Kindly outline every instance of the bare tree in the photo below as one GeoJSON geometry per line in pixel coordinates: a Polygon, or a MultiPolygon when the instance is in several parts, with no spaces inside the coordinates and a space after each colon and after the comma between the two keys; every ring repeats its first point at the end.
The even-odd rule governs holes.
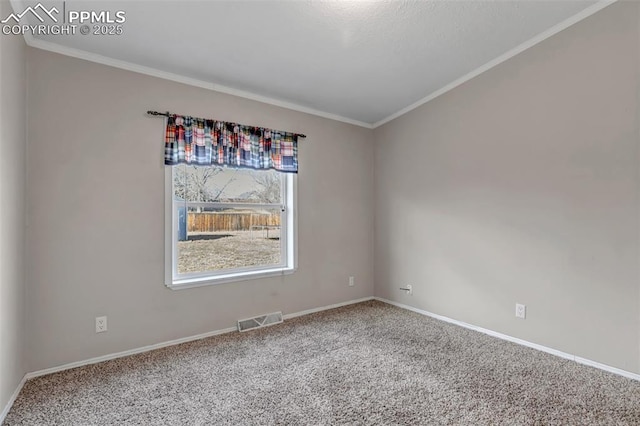
{"type": "Polygon", "coordinates": [[[277,203],[281,201],[281,185],[282,181],[279,172],[265,171],[263,172],[257,172],[253,173],[253,179],[256,185],[256,189],[253,190],[252,195],[262,203],[277,203]]]}
{"type": "Polygon", "coordinates": [[[223,169],[221,167],[193,166],[180,166],[176,168],[174,175],[174,195],[187,201],[204,202],[212,202],[219,201],[225,190],[236,178],[232,176],[219,180],[214,178],[222,173],[223,169]]]}

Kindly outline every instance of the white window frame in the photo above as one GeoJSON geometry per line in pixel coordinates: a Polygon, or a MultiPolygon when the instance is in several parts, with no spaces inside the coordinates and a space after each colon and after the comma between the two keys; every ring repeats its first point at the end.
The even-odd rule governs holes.
{"type": "MultiPolygon", "coordinates": [[[[297,174],[291,173],[284,173],[286,183],[282,191],[282,213],[280,234],[282,263],[278,265],[257,266],[187,274],[178,274],[177,269],[178,212],[178,205],[174,201],[174,166],[165,166],[165,285],[174,290],[190,288],[285,275],[295,272],[297,268],[297,174]]],[[[246,207],[255,208],[266,207],[273,208],[273,205],[250,203],[187,202],[188,205],[196,205],[204,207],[246,207]]]]}

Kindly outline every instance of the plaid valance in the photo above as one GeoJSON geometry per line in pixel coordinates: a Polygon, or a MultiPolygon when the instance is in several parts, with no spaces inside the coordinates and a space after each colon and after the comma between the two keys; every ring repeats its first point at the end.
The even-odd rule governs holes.
{"type": "Polygon", "coordinates": [[[259,127],[254,127],[219,121],[172,114],[168,116],[166,129],[165,146],[165,165],[174,165],[183,163],[193,165],[224,165],[232,167],[244,167],[256,169],[273,169],[283,172],[297,173],[298,169],[297,146],[298,134],[259,127]]]}

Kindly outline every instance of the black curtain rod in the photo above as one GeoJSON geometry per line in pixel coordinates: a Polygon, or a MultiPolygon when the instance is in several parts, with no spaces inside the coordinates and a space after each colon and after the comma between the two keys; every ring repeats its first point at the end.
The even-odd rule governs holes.
{"type": "MultiPolygon", "coordinates": [[[[148,112],[147,110],[147,114],[155,116],[175,117],[177,115],[169,112],[162,113],[157,111],[153,111],[149,110],[148,112]]],[[[296,132],[296,136],[304,138],[306,138],[306,135],[302,134],[297,134],[296,132]]],[[[255,127],[261,127],[259,126],[252,126],[255,127]]]]}

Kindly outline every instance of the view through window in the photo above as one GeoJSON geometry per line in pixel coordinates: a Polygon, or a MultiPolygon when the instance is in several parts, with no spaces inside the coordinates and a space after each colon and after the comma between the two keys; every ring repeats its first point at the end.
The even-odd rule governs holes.
{"type": "Polygon", "coordinates": [[[182,165],[172,167],[173,221],[173,264],[174,278],[213,276],[217,274],[239,273],[287,267],[289,256],[287,216],[290,209],[288,205],[291,177],[286,174],[272,170],[237,169],[214,166],[201,166],[182,165]]]}

